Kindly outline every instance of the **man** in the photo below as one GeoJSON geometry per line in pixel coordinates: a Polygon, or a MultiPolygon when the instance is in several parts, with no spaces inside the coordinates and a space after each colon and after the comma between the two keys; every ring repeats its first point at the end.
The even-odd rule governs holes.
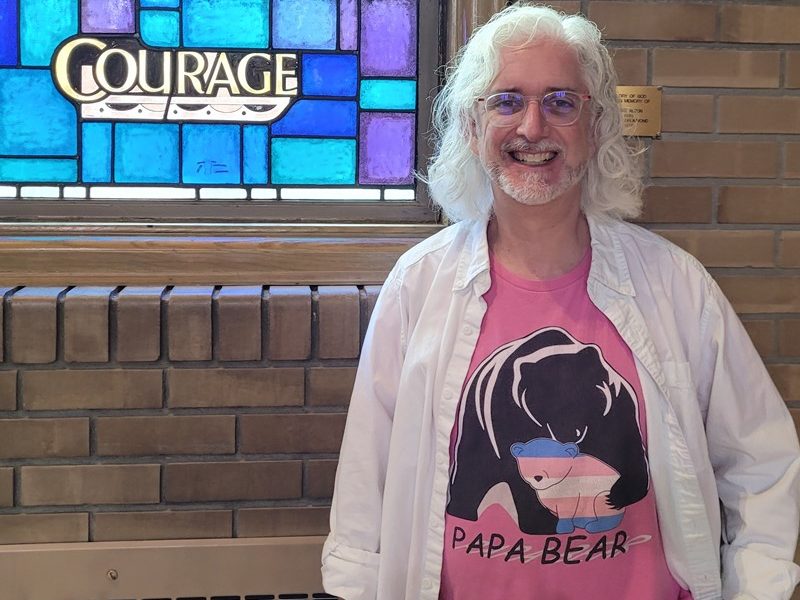
{"type": "Polygon", "coordinates": [[[695,259],[659,237],[620,219],[638,213],[640,185],[633,154],[622,138],[613,67],[596,28],[585,19],[538,7],[517,5],[504,10],[473,35],[435,104],[439,146],[427,179],[434,199],[456,224],[418,245],[400,259],[382,288],[365,341],[342,448],[323,567],[325,590],[348,600],[597,599],[634,600],[789,599],[800,570],[791,562],[797,537],[800,453],[790,417],[741,325],[717,286],[695,259]]]}

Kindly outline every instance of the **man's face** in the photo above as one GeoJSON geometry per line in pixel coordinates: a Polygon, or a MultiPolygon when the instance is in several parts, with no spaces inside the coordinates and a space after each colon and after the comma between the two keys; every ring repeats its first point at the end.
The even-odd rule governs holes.
{"type": "MultiPolygon", "coordinates": [[[[594,151],[589,134],[590,109],[586,100],[579,119],[571,125],[557,127],[545,121],[539,108],[538,100],[532,100],[519,123],[511,126],[498,126],[485,110],[485,102],[477,102],[474,109],[475,123],[471,146],[489,175],[496,203],[509,198],[526,205],[541,205],[564,196],[580,201],[580,185],[589,159],[594,151]]],[[[571,90],[581,94],[586,93],[576,54],[571,48],[557,41],[545,40],[520,48],[503,48],[500,54],[500,71],[483,97],[500,92],[515,92],[528,96],[540,97],[554,90],[571,90]]]]}

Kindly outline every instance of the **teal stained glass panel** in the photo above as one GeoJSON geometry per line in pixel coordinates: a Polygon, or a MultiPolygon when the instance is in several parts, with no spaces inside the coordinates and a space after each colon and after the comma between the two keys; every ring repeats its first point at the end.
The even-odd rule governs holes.
{"type": "Polygon", "coordinates": [[[271,162],[272,166],[272,184],[354,184],[356,169],[356,140],[297,138],[277,138],[272,140],[271,162]]]}
{"type": "Polygon", "coordinates": [[[177,183],[179,178],[178,155],[178,126],[169,124],[121,123],[115,126],[115,141],[116,153],[114,159],[115,181],[123,183],[177,183]]]}
{"type": "Polygon", "coordinates": [[[140,6],[143,8],[178,8],[180,5],[180,0],[140,0],[140,6]]]}
{"type": "Polygon", "coordinates": [[[392,110],[412,110],[416,108],[416,82],[412,80],[399,80],[381,79],[379,80],[362,80],[361,85],[359,105],[363,109],[392,110]]]}
{"type": "Polygon", "coordinates": [[[267,126],[249,125],[243,126],[243,173],[244,183],[253,184],[262,184],[267,183],[268,177],[268,156],[267,152],[269,137],[267,126]]]}
{"type": "Polygon", "coordinates": [[[66,38],[78,33],[78,0],[21,0],[20,11],[21,46],[21,61],[24,66],[49,66],[54,49],[66,38]]]}
{"type": "Polygon", "coordinates": [[[0,181],[21,182],[61,182],[68,183],[77,181],[77,163],[76,159],[18,158],[0,158],[0,181]]]}
{"type": "Polygon", "coordinates": [[[146,44],[156,47],[178,47],[180,40],[180,20],[178,12],[167,10],[140,10],[140,26],[142,39],[146,44]]]}
{"type": "Polygon", "coordinates": [[[96,123],[84,123],[82,127],[82,177],[85,182],[111,182],[112,127],[110,123],[96,123]]]}
{"type": "Polygon", "coordinates": [[[336,50],[337,42],[337,0],[274,0],[273,33],[273,45],[277,48],[318,49],[336,50]]]}
{"type": "Polygon", "coordinates": [[[184,183],[211,184],[228,184],[240,182],[240,127],[236,125],[219,125],[185,124],[182,131],[183,142],[183,163],[182,174],[184,183]]]}
{"type": "Polygon", "coordinates": [[[186,47],[229,48],[266,48],[269,44],[269,0],[183,0],[183,33],[184,43],[186,47]]]}

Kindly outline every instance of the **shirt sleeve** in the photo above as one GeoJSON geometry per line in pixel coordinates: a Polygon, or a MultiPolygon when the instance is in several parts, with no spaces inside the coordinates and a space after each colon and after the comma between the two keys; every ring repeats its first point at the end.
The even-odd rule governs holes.
{"type": "Polygon", "coordinates": [[[743,326],[717,285],[709,278],[709,299],[705,312],[705,332],[706,372],[711,373],[706,429],[710,459],[714,470],[723,513],[723,537],[721,549],[723,600],[788,600],[800,578],[800,567],[792,563],[798,536],[800,492],[800,450],[796,432],[790,415],[743,326]]]}
{"type": "Polygon", "coordinates": [[[348,600],[376,600],[381,544],[382,505],[394,411],[403,359],[404,322],[400,300],[400,285],[398,276],[393,272],[384,285],[376,303],[365,338],[356,377],[340,453],[330,517],[331,531],[324,545],[322,557],[323,586],[326,592],[348,600]]]}

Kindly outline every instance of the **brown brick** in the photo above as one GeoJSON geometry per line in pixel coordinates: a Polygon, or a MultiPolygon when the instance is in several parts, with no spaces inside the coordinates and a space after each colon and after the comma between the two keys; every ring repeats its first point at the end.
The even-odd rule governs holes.
{"type": "Polygon", "coordinates": [[[360,332],[360,309],[359,290],[354,286],[320,286],[318,306],[319,338],[318,354],[320,358],[357,358],[359,354],[360,332]]]}
{"type": "Polygon", "coordinates": [[[707,267],[774,267],[774,258],[775,234],[771,231],[760,231],[754,230],[740,231],[718,230],[659,230],[658,233],[692,254],[707,267]]]}
{"type": "Polygon", "coordinates": [[[778,353],[782,356],[800,356],[800,319],[781,319],[778,325],[778,353]]]}
{"type": "Polygon", "coordinates": [[[719,122],[720,132],[725,133],[800,133],[800,97],[771,97],[749,96],[722,96],[719,101],[720,118],[719,122]]]}
{"type": "Polygon", "coordinates": [[[227,538],[232,536],[232,510],[188,510],[180,511],[100,512],[95,514],[92,541],[122,541],[143,540],[227,538]]]}
{"type": "Polygon", "coordinates": [[[268,305],[268,358],[275,360],[301,360],[309,358],[311,349],[311,289],[306,286],[271,286],[269,290],[268,305]]]}
{"type": "Polygon", "coordinates": [[[17,388],[17,370],[0,371],[0,411],[11,411],[16,410],[17,400],[16,402],[17,388]]]}
{"type": "Polygon", "coordinates": [[[53,505],[113,504],[159,503],[159,480],[160,466],[153,464],[126,464],[124,465],[75,465],[53,466],[22,466],[21,471],[20,485],[21,493],[20,498],[22,506],[53,505]]]}
{"type": "Polygon", "coordinates": [[[117,360],[136,362],[159,360],[160,354],[161,316],[161,297],[164,287],[145,287],[131,286],[122,289],[115,299],[117,335],[116,346],[117,360]]]}
{"type": "Polygon", "coordinates": [[[591,3],[589,10],[589,19],[595,22],[601,30],[605,39],[667,40],[688,41],[714,41],[716,30],[716,6],[686,3],[670,3],[605,1],[591,3]]]}
{"type": "Polygon", "coordinates": [[[8,298],[10,336],[10,360],[16,363],[49,363],[56,360],[57,298],[63,287],[30,287],[21,289],[8,298]]]}
{"type": "Polygon", "coordinates": [[[370,285],[364,286],[365,296],[365,305],[362,314],[362,324],[364,325],[363,329],[365,329],[370,320],[376,303],[381,290],[382,286],[378,285],[370,285]]]}
{"type": "MultiPolygon", "coordinates": [[[[10,467],[0,468],[0,507],[9,507],[13,506],[13,492],[14,470],[10,467]]],[[[2,543],[2,533],[0,533],[0,543],[2,543]]]]}
{"type": "Polygon", "coordinates": [[[4,327],[1,325],[5,322],[4,315],[6,301],[6,297],[8,296],[10,291],[15,288],[0,286],[0,361],[5,361],[4,342],[4,327]]]}
{"type": "Polygon", "coordinates": [[[245,453],[311,453],[338,452],[341,444],[346,414],[296,414],[240,415],[240,452],[245,453]]]}
{"type": "Polygon", "coordinates": [[[643,211],[637,221],[648,223],[710,223],[712,214],[712,207],[711,188],[703,187],[663,186],[650,186],[645,189],[643,211]]]}
{"type": "Polygon", "coordinates": [[[775,321],[759,319],[761,320],[743,320],[743,324],[751,340],[759,353],[763,357],[772,356],[775,352],[775,321]]]}
{"type": "Polygon", "coordinates": [[[725,186],[720,188],[719,207],[719,213],[718,218],[720,223],[775,223],[779,224],[800,223],[800,187],[761,186],[725,186]]]}
{"type": "Polygon", "coordinates": [[[693,95],[667,94],[662,96],[662,130],[666,132],[712,132],[714,128],[714,97],[710,95],[693,95]]]}
{"type": "Polygon", "coordinates": [[[652,159],[651,176],[656,177],[753,177],[764,178],[778,176],[779,160],[778,145],[772,142],[670,141],[659,140],[654,143],[652,150],[652,159]]]}
{"type": "Polygon", "coordinates": [[[165,499],[170,502],[190,502],[244,500],[266,500],[299,498],[301,494],[302,464],[300,461],[252,461],[248,462],[187,463],[173,463],[165,465],[165,499]]]}
{"type": "Polygon", "coordinates": [[[775,313],[800,312],[800,278],[794,277],[737,276],[716,277],[719,285],[738,313],[775,313]]]}
{"type": "Polygon", "coordinates": [[[796,401],[800,400],[800,364],[774,364],[766,366],[778,390],[785,401],[796,401]]]}
{"type": "Polygon", "coordinates": [[[647,78],[647,49],[625,49],[621,48],[613,51],[613,62],[617,75],[619,85],[645,85],[648,83],[647,78]]]}
{"type": "Polygon", "coordinates": [[[308,369],[308,396],[307,405],[312,406],[347,406],[352,392],[356,371],[356,367],[316,367],[308,369]]]}
{"type": "Polygon", "coordinates": [[[75,287],[67,293],[64,302],[64,359],[68,362],[107,362],[109,358],[109,297],[114,288],[106,287],[75,287]]]}
{"type": "Polygon", "coordinates": [[[168,351],[169,359],[173,361],[187,361],[210,360],[212,356],[211,333],[212,322],[211,317],[211,309],[213,286],[177,286],[170,291],[167,300],[167,321],[168,351]]]}
{"type": "Polygon", "coordinates": [[[653,85],[688,87],[776,88],[780,85],[780,53],[772,51],[750,51],[698,49],[656,48],[653,52],[653,85]]]}
{"type": "Polygon", "coordinates": [[[262,297],[262,286],[223,286],[216,300],[217,306],[219,336],[217,354],[219,360],[233,361],[261,360],[261,354],[262,313],[261,309],[262,297]]]}
{"type": "Polygon", "coordinates": [[[29,419],[0,419],[0,458],[48,458],[89,456],[89,418],[43,418],[29,419]]]}
{"type": "Polygon", "coordinates": [[[238,510],[238,537],[269,537],[326,535],[329,531],[329,523],[330,507],[287,507],[285,508],[264,508],[242,509],[238,510]]]}
{"type": "Polygon", "coordinates": [[[170,416],[122,417],[102,417],[97,419],[95,425],[97,454],[103,456],[170,455],[173,454],[229,454],[235,452],[235,415],[198,415],[170,416]]]}
{"type": "Polygon", "coordinates": [[[0,515],[0,544],[48,543],[87,542],[89,538],[89,513],[61,513],[59,514],[14,514],[0,515]]]}
{"type": "Polygon", "coordinates": [[[786,53],[786,61],[785,84],[786,88],[800,88],[800,51],[790,51],[786,53]]]}
{"type": "Polygon", "coordinates": [[[784,231],[779,234],[779,241],[780,241],[778,266],[783,267],[796,267],[800,266],[800,231],[784,231]]]}
{"type": "Polygon", "coordinates": [[[800,7],[741,5],[734,4],[721,7],[720,20],[721,25],[720,40],[724,42],[770,43],[786,44],[800,43],[800,7]]]}
{"type": "Polygon", "coordinates": [[[162,408],[162,370],[107,369],[109,370],[80,370],[29,371],[21,373],[22,405],[27,410],[108,409],[162,408]]]}
{"type": "Polygon", "coordinates": [[[788,178],[800,178],[800,142],[787,142],[785,145],[785,166],[784,175],[788,178]]]}
{"type": "MultiPolygon", "coordinates": [[[[798,431],[798,434],[800,434],[800,409],[790,409],[790,413],[794,422],[796,430],[798,431]]],[[[797,552],[795,560],[797,563],[797,556],[798,558],[797,552]]]]}
{"type": "Polygon", "coordinates": [[[302,367],[292,368],[187,369],[172,369],[168,370],[169,392],[168,405],[172,407],[302,406],[304,394],[304,373],[302,367]]]}
{"type": "Polygon", "coordinates": [[[306,471],[304,495],[310,498],[330,498],[333,493],[336,471],[338,460],[311,460],[307,462],[306,471]]]}

